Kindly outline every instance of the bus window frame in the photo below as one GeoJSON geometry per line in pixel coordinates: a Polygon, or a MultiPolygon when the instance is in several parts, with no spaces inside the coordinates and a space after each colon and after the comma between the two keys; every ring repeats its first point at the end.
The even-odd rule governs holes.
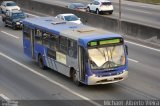
{"type": "Polygon", "coordinates": [[[31,39],[31,34],[30,33],[32,29],[27,26],[28,25],[23,25],[23,33],[24,39],[32,40],[31,39]]]}
{"type": "Polygon", "coordinates": [[[55,60],[56,60],[56,51],[50,48],[48,48],[47,52],[47,56],[55,60]]]}
{"type": "Polygon", "coordinates": [[[45,31],[43,32],[42,33],[42,42],[43,46],[50,48],[50,36],[51,34],[45,31]],[[44,37],[45,35],[45,39],[44,37]],[[46,35],[47,35],[47,36],[46,37],[46,35]]]}
{"type": "Polygon", "coordinates": [[[59,36],[59,50],[60,52],[65,54],[68,55],[68,38],[64,36],[59,36]],[[60,39],[64,38],[63,39],[63,40],[60,39]],[[65,43],[64,44],[64,42],[65,42],[65,43]]]}
{"type": "Polygon", "coordinates": [[[78,54],[78,46],[77,41],[74,40],[69,38],[68,41],[68,56],[72,57],[76,59],[78,54]],[[70,42],[74,43],[72,45],[74,46],[69,46],[70,44],[70,42]],[[72,54],[70,54],[71,52],[69,51],[72,51],[72,54]]]}
{"type": "Polygon", "coordinates": [[[57,51],[59,50],[59,36],[56,35],[52,33],[50,35],[50,49],[57,51]],[[52,41],[52,38],[54,38],[54,41],[52,41]],[[53,45],[52,46],[52,44],[53,44],[53,45]]]}
{"type": "Polygon", "coordinates": [[[42,30],[39,29],[35,29],[35,43],[41,44],[42,45],[42,30]],[[38,35],[37,32],[37,31],[39,31],[38,35]],[[39,34],[40,32],[41,34],[39,34]],[[38,39],[37,40],[37,38],[38,38],[38,39]]]}

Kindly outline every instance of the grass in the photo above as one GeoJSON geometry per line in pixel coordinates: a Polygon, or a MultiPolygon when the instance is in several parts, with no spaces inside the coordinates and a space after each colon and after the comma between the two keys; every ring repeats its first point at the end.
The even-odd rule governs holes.
{"type": "Polygon", "coordinates": [[[127,0],[129,1],[140,2],[145,3],[156,4],[160,4],[160,0],[127,0]]]}

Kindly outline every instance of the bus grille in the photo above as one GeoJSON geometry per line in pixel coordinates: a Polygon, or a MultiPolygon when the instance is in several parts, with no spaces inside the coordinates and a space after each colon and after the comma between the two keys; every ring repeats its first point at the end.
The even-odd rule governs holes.
{"type": "Polygon", "coordinates": [[[117,77],[119,78],[114,78],[114,80],[110,80],[106,79],[95,82],[97,83],[101,83],[114,81],[118,81],[124,79],[121,77],[117,77]]]}

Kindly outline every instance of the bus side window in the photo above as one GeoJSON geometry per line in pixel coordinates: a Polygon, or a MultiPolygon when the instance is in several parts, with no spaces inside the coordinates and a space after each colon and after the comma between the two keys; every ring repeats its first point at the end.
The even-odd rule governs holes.
{"type": "Polygon", "coordinates": [[[50,49],[48,49],[48,56],[51,58],[56,59],[56,52],[50,49]]]}
{"type": "Polygon", "coordinates": [[[36,28],[35,38],[35,42],[41,44],[42,44],[42,31],[37,29],[36,28]]]}
{"type": "Polygon", "coordinates": [[[23,31],[24,37],[25,39],[29,39],[30,40],[31,39],[31,35],[30,34],[31,29],[24,25],[23,26],[23,31]]]}
{"type": "Polygon", "coordinates": [[[58,37],[55,35],[51,35],[50,38],[50,45],[51,49],[56,50],[58,50],[58,44],[59,46],[58,37]]]}
{"type": "Polygon", "coordinates": [[[69,39],[71,40],[68,40],[68,54],[70,57],[77,58],[77,42],[73,40],[69,39]]]}
{"type": "Polygon", "coordinates": [[[60,51],[61,52],[65,54],[67,54],[67,38],[65,37],[60,36],[60,49],[59,47],[60,51]]]}
{"type": "Polygon", "coordinates": [[[42,36],[43,38],[43,45],[47,47],[51,46],[50,45],[50,41],[49,43],[50,39],[50,34],[49,34],[45,32],[45,34],[44,32],[42,36]]]}

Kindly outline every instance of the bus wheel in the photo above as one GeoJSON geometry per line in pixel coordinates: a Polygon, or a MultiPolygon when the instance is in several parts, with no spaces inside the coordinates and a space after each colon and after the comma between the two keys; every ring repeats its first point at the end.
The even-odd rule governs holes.
{"type": "Polygon", "coordinates": [[[41,69],[45,70],[46,68],[46,66],[44,64],[43,59],[41,55],[39,55],[38,58],[38,64],[41,69]]]}
{"type": "Polygon", "coordinates": [[[76,78],[77,74],[75,69],[73,72],[72,70],[72,76],[71,76],[73,81],[77,86],[81,86],[82,85],[80,81],[78,81],[77,76],[76,78]]]}

